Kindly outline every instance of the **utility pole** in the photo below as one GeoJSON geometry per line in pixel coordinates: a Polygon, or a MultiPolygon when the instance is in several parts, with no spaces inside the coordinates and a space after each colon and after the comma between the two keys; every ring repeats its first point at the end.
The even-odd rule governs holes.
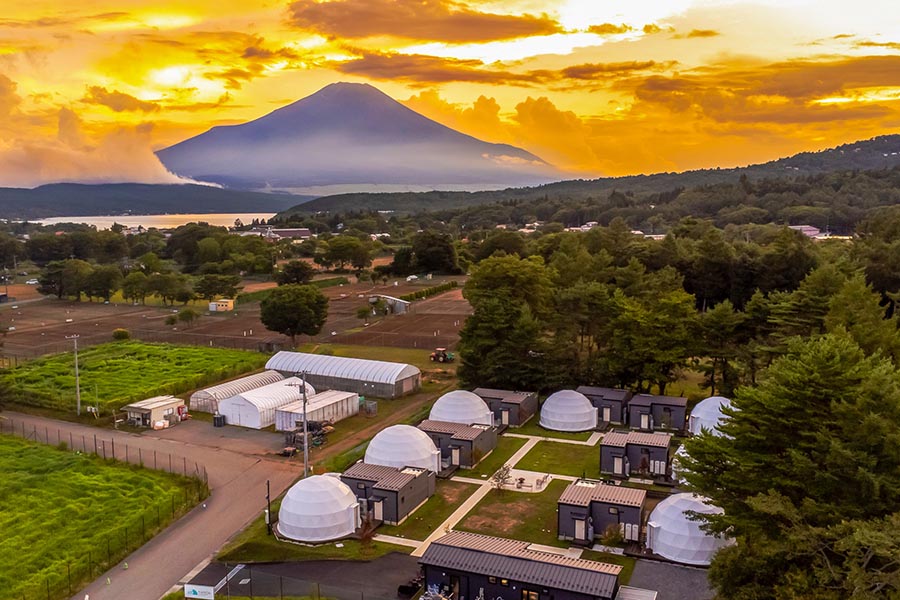
{"type": "Polygon", "coordinates": [[[80,378],[79,374],[78,355],[78,342],[79,334],[74,334],[71,336],[66,336],[66,339],[70,339],[73,340],[74,346],[75,371],[76,391],[76,414],[80,417],[81,409],[80,378]]]}
{"type": "Polygon", "coordinates": [[[267,534],[272,536],[271,515],[270,490],[270,480],[267,479],[266,484],[266,499],[267,505],[265,519],[266,524],[267,528],[267,534]]]}
{"type": "MultiPolygon", "coordinates": [[[[303,371],[295,374],[295,376],[299,375],[301,378],[301,385],[300,383],[303,406],[303,430],[304,452],[304,479],[308,476],[309,470],[309,448],[307,412],[307,390],[306,380],[307,372],[303,371]]],[[[296,387],[298,384],[291,384],[296,387]]]]}

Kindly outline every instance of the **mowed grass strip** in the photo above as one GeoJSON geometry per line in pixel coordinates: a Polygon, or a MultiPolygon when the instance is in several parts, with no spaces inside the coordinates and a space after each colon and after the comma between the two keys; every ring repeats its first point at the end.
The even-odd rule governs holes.
{"type": "Polygon", "coordinates": [[[411,515],[400,526],[392,526],[382,525],[376,533],[423,541],[434,531],[467,499],[475,492],[478,486],[472,484],[447,480],[437,480],[435,494],[411,515]]]}
{"type": "Polygon", "coordinates": [[[586,550],[582,553],[581,558],[611,564],[622,566],[623,568],[619,576],[619,584],[626,585],[630,582],[637,560],[632,557],[604,552],[600,552],[591,550],[586,550]]]}
{"type": "Polygon", "coordinates": [[[563,475],[596,479],[600,477],[600,450],[598,446],[586,446],[548,441],[540,441],[516,465],[516,469],[563,475]]]}
{"type": "Polygon", "coordinates": [[[3,598],[46,598],[49,583],[50,599],[68,597],[67,565],[72,578],[73,592],[117,561],[129,550],[134,550],[157,530],[157,516],[162,528],[171,520],[173,507],[177,517],[197,500],[197,483],[187,478],[124,464],[111,462],[0,434],[0,586],[3,598]],[[125,544],[126,527],[129,538],[125,544]]]}
{"type": "MultiPolygon", "coordinates": [[[[102,412],[117,410],[128,403],[158,395],[177,394],[202,387],[262,367],[269,356],[260,353],[241,350],[122,341],[92,347],[79,351],[79,361],[82,401],[84,405],[99,404],[102,412]]],[[[63,353],[34,360],[0,375],[0,386],[9,390],[11,401],[20,404],[60,410],[74,410],[75,402],[74,357],[72,353],[63,353]]]]}
{"type": "Polygon", "coordinates": [[[563,480],[552,480],[543,492],[535,493],[518,492],[510,490],[491,490],[458,525],[455,529],[541,544],[568,548],[570,542],[557,540],[557,504],[560,496],[570,482],[563,480]]]}
{"type": "Polygon", "coordinates": [[[486,479],[491,476],[513,456],[527,441],[525,438],[518,438],[501,435],[498,440],[497,447],[473,469],[462,469],[457,472],[457,476],[479,479],[486,479]]]}
{"type": "Polygon", "coordinates": [[[585,432],[562,432],[545,429],[539,425],[540,415],[536,414],[524,425],[511,431],[511,432],[519,434],[541,437],[565,439],[579,441],[587,441],[593,432],[589,431],[585,432]]]}

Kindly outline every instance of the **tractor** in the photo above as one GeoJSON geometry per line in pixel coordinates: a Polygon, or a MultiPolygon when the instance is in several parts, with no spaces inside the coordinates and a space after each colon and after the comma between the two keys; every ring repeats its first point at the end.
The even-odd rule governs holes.
{"type": "Polygon", "coordinates": [[[435,351],[430,354],[430,359],[432,362],[447,363],[453,362],[455,359],[455,355],[453,352],[449,352],[446,348],[436,348],[435,351]]]}

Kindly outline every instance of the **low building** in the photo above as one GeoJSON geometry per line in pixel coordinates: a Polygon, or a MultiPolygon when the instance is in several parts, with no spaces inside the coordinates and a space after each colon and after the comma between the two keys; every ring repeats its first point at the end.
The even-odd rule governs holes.
{"type": "Polygon", "coordinates": [[[564,540],[569,540],[585,544],[593,543],[594,538],[601,537],[611,526],[619,531],[625,540],[638,541],[640,537],[646,491],[642,489],[611,485],[596,481],[581,479],[570,484],[559,498],[558,505],[558,538],[564,540]]]}
{"type": "MultiPolygon", "coordinates": [[[[309,396],[306,403],[307,421],[313,421],[335,423],[359,413],[359,397],[357,393],[335,390],[331,390],[309,396]]],[[[302,399],[275,409],[275,431],[291,431],[298,428],[298,424],[303,422],[304,404],[302,399]]]]}
{"type": "Polygon", "coordinates": [[[154,397],[127,405],[122,410],[126,413],[128,422],[134,426],[143,427],[155,427],[162,422],[165,426],[179,422],[187,411],[183,400],[170,395],[154,397]]]}
{"type": "Polygon", "coordinates": [[[494,598],[507,598],[527,600],[613,600],[619,587],[620,566],[547,552],[533,547],[527,542],[487,536],[474,533],[455,531],[439,538],[429,545],[419,561],[423,569],[426,589],[455,599],[494,598]]]}
{"type": "Polygon", "coordinates": [[[472,392],[483,399],[494,414],[494,422],[501,425],[507,425],[511,427],[518,427],[525,424],[538,410],[538,396],[536,392],[526,392],[481,388],[477,388],[472,392]]]}
{"type": "Polygon", "coordinates": [[[288,239],[294,242],[299,242],[312,238],[311,230],[307,228],[281,228],[281,229],[265,226],[257,226],[245,231],[234,232],[243,237],[250,236],[255,236],[264,238],[265,240],[274,242],[288,239]]]}
{"type": "Polygon", "coordinates": [[[687,399],[683,397],[676,397],[645,394],[636,394],[628,401],[628,423],[631,428],[649,431],[661,429],[684,431],[686,423],[687,399]]]}
{"type": "Polygon", "coordinates": [[[358,461],[340,476],[341,481],[349,487],[360,501],[363,515],[370,520],[397,526],[435,493],[436,477],[434,472],[427,469],[412,467],[395,468],[358,461]]]}
{"type": "Polygon", "coordinates": [[[275,420],[276,409],[295,402],[302,397],[302,390],[305,385],[306,393],[310,397],[316,393],[308,381],[304,383],[299,377],[289,377],[284,380],[242,392],[218,402],[218,408],[219,414],[224,416],[226,424],[256,429],[261,429],[274,424],[275,420]]]}
{"type": "Polygon", "coordinates": [[[669,477],[670,471],[669,448],[672,435],[667,433],[650,433],[634,431],[613,431],[606,434],[601,441],[600,446],[601,455],[600,462],[600,472],[618,477],[627,477],[635,475],[665,479],[669,477]]]}
{"type": "Polygon", "coordinates": [[[276,371],[266,371],[225,382],[214,386],[196,391],[190,396],[190,410],[217,414],[219,401],[256,388],[281,381],[285,378],[276,371]]]}
{"type": "Polygon", "coordinates": [[[209,303],[208,308],[209,312],[225,312],[234,310],[234,305],[235,301],[232,299],[218,299],[209,303]]]}
{"type": "Polygon", "coordinates": [[[627,417],[627,404],[634,395],[630,391],[621,389],[587,386],[579,386],[576,391],[586,396],[593,406],[597,408],[599,421],[606,423],[625,424],[627,417]]]}
{"type": "Polygon", "coordinates": [[[440,450],[442,463],[463,468],[471,468],[478,464],[483,458],[493,451],[497,444],[497,428],[488,425],[480,424],[465,425],[459,423],[431,420],[426,420],[418,425],[419,429],[426,433],[440,450]]]}

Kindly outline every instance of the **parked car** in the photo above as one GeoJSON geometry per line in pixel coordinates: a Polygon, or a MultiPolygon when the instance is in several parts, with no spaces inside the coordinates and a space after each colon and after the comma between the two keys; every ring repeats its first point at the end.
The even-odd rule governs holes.
{"type": "Polygon", "coordinates": [[[38,279],[30,279],[25,282],[28,285],[38,285],[39,283],[38,279]]]}

